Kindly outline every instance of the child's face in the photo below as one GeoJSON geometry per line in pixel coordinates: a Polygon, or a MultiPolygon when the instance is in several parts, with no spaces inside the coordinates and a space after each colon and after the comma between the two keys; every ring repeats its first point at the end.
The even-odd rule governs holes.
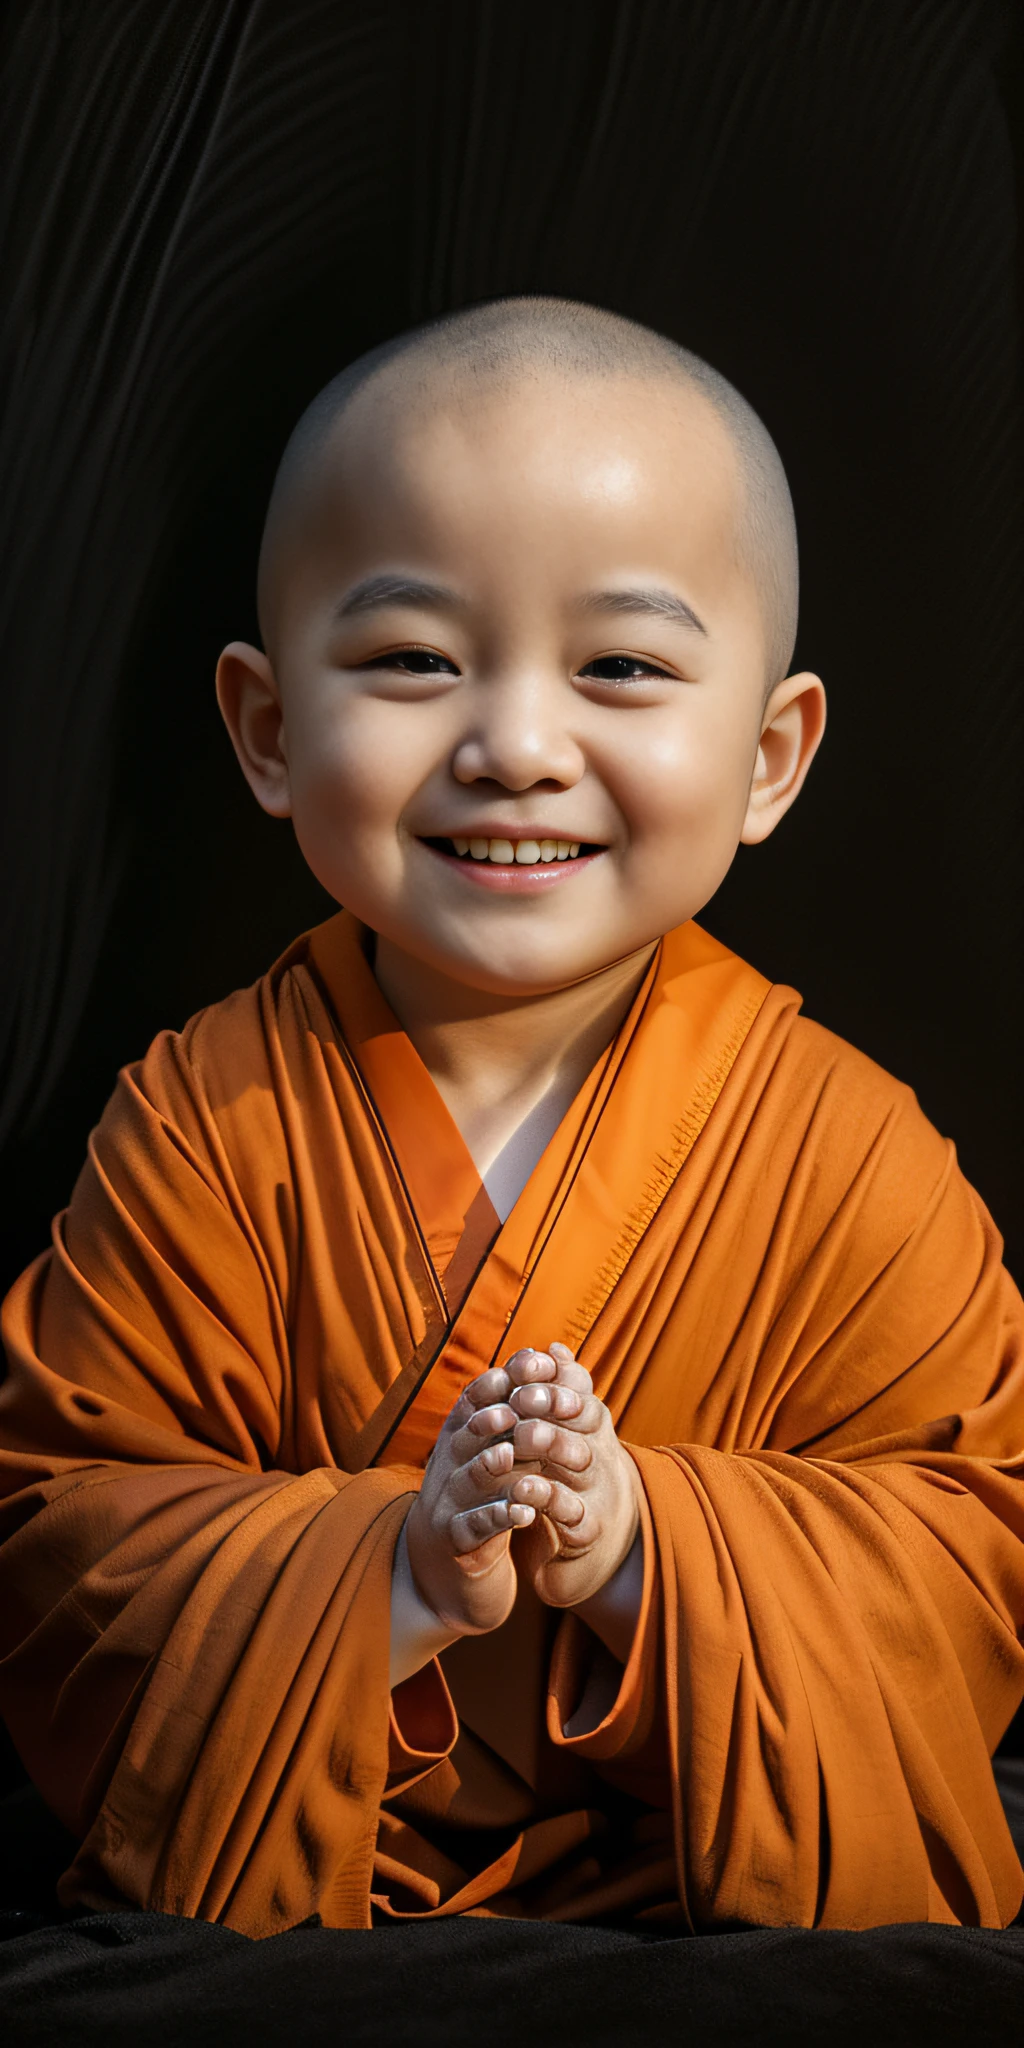
{"type": "Polygon", "coordinates": [[[628,956],[702,908],[726,874],[740,839],[762,839],[796,795],[822,730],[823,694],[815,677],[790,679],[763,706],[764,632],[755,586],[735,547],[742,488],[732,448],[713,412],[684,389],[627,378],[573,381],[541,376],[509,386],[488,381],[430,401],[371,386],[352,403],[319,510],[278,571],[269,660],[237,644],[221,658],[220,698],[246,773],[266,809],[291,817],[306,860],[328,891],[391,944],[457,981],[498,994],[531,994],[562,987],[628,956]]]}

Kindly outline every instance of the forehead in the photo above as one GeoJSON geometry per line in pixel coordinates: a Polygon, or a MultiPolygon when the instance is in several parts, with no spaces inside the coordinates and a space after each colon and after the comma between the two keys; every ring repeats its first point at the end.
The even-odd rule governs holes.
{"type": "Polygon", "coordinates": [[[356,528],[365,543],[450,545],[465,550],[532,539],[536,548],[562,552],[627,545],[686,553],[691,559],[735,558],[735,536],[745,494],[737,454],[726,428],[707,399],[678,378],[630,375],[576,376],[540,370],[507,375],[401,374],[396,370],[373,381],[356,395],[331,433],[322,461],[320,503],[337,541],[356,528]]]}

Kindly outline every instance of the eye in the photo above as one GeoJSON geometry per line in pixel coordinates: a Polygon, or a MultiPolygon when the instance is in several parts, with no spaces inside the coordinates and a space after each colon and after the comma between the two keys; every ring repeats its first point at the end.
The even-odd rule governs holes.
{"type": "Polygon", "coordinates": [[[398,649],[370,659],[358,665],[366,669],[400,669],[408,673],[425,676],[448,674],[457,675],[459,671],[454,663],[434,650],[416,647],[398,649]]]}
{"type": "Polygon", "coordinates": [[[608,682],[632,681],[644,676],[657,676],[669,679],[669,672],[646,658],[615,654],[596,658],[579,671],[581,675],[608,682]]]}

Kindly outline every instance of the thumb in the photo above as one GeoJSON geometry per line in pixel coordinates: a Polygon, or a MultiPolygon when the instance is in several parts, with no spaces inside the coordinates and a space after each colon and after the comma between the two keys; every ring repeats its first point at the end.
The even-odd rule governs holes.
{"type": "Polygon", "coordinates": [[[484,1578],[501,1563],[509,1549],[512,1531],[506,1530],[487,1539],[474,1550],[454,1555],[453,1562],[469,1578],[484,1578]]]}
{"type": "Polygon", "coordinates": [[[517,1539],[517,1556],[522,1570],[535,1586],[537,1581],[546,1568],[560,1553],[560,1541],[554,1524],[548,1516],[541,1512],[530,1527],[520,1532],[517,1539]]]}

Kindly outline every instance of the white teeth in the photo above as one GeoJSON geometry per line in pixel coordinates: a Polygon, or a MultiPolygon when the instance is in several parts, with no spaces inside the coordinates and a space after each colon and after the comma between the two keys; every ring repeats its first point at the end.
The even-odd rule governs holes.
{"type": "Polygon", "coordinates": [[[507,838],[468,838],[452,836],[451,843],[457,856],[464,857],[467,853],[475,860],[505,865],[514,864],[529,865],[579,857],[581,843],[551,839],[526,839],[515,842],[507,838]]]}

